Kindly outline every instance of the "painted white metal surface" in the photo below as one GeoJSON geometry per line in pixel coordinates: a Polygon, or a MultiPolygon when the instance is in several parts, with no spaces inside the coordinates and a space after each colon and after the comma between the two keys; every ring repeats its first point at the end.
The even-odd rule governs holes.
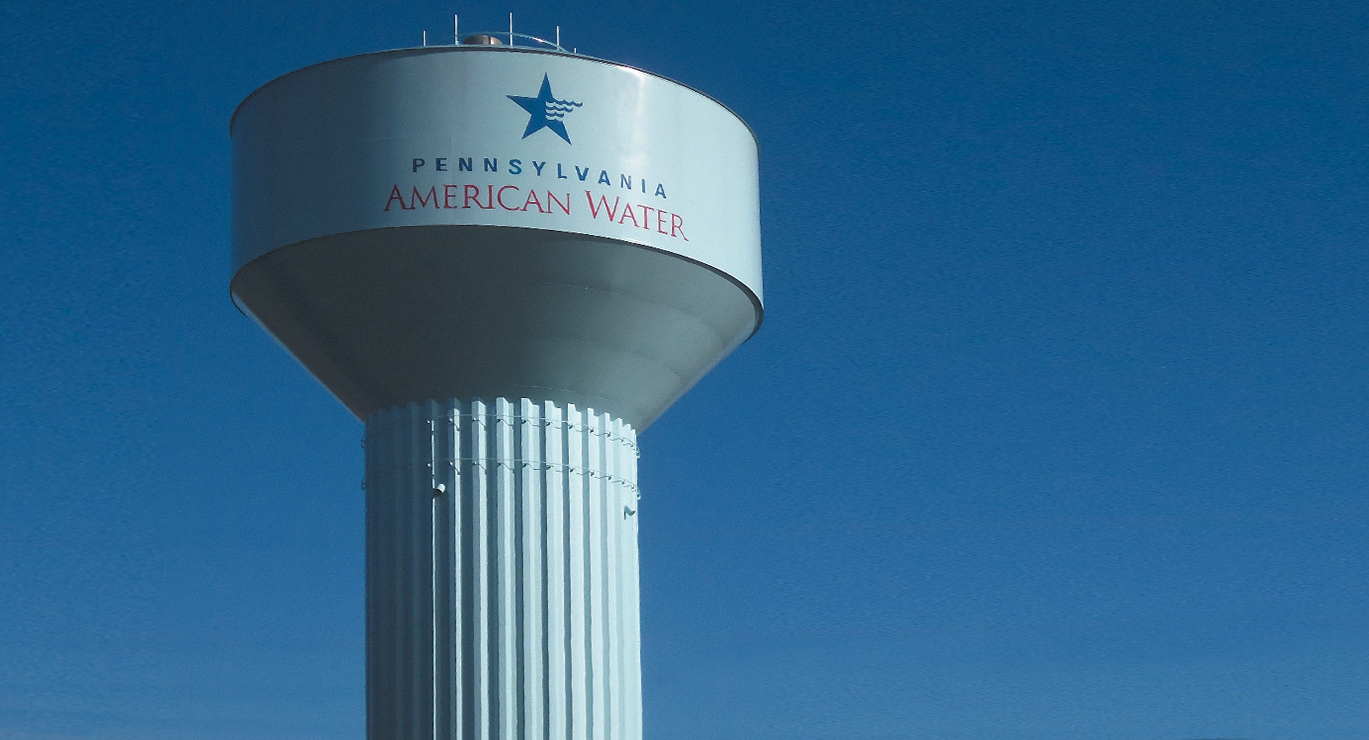
{"type": "Polygon", "coordinates": [[[491,47],[441,47],[380,52],[314,65],[269,82],[244,100],[233,120],[233,297],[361,419],[393,405],[430,398],[537,398],[605,410],[643,430],[722,358],[754,333],[762,318],[756,143],[748,127],[724,106],[688,87],[627,66],[563,53],[491,47]]]}
{"type": "Polygon", "coordinates": [[[639,740],[641,730],[635,430],[606,414],[531,399],[499,399],[412,403],[375,414],[367,423],[367,675],[368,737],[374,740],[510,740],[514,738],[559,738],[581,740],[639,740]]]}
{"type": "Polygon", "coordinates": [[[234,270],[271,250],[329,235],[408,226],[473,225],[518,227],[602,237],[659,249],[706,265],[744,284],[758,302],[762,297],[756,143],[748,127],[726,107],[686,86],[627,66],[561,53],[487,47],[444,47],[392,51],[340,59],[292,72],[258,89],[241,104],[231,126],[234,157],[234,270]]]}
{"type": "Polygon", "coordinates": [[[758,328],[762,310],[756,142],[746,125],[722,105],[688,87],[630,67],[562,53],[483,47],[443,47],[382,52],[315,65],[270,82],[244,100],[233,121],[233,297],[359,417],[367,420],[367,731],[369,740],[638,740],[642,735],[635,436],[758,328]]]}

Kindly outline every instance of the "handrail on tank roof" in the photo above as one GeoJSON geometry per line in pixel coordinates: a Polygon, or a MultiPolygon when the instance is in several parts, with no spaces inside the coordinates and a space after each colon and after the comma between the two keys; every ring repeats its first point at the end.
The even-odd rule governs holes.
{"type": "Polygon", "coordinates": [[[555,42],[546,40],[532,35],[520,33],[481,31],[466,33],[452,46],[499,46],[519,48],[531,48],[552,50],[564,53],[573,53],[555,42]]]}
{"type": "Polygon", "coordinates": [[[556,26],[556,37],[554,42],[527,34],[514,32],[514,20],[513,13],[509,13],[509,26],[507,31],[478,31],[461,34],[458,15],[453,15],[453,44],[429,44],[427,31],[423,31],[423,46],[452,46],[457,47],[480,46],[493,46],[511,48],[526,48],[553,51],[578,55],[578,51],[574,48],[568,52],[560,43],[560,26],[556,26]]]}
{"type": "Polygon", "coordinates": [[[545,51],[558,51],[564,54],[577,54],[575,50],[567,48],[555,42],[524,33],[510,33],[506,31],[480,31],[464,34],[452,44],[433,44],[428,39],[428,31],[423,31],[423,47],[439,46],[497,46],[502,48],[525,49],[541,49],[545,51]]]}

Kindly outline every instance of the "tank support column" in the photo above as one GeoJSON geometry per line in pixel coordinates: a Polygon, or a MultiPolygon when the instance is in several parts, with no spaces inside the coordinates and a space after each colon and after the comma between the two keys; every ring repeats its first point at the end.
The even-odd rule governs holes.
{"type": "Polygon", "coordinates": [[[414,403],[376,413],[366,423],[367,740],[641,740],[641,711],[635,430],[607,414],[549,402],[501,398],[414,403]]]}

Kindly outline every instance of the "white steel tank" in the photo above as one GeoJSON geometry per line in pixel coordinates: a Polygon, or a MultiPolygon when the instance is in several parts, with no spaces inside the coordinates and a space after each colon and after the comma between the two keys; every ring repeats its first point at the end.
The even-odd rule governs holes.
{"type": "Polygon", "coordinates": [[[641,725],[638,639],[636,435],[760,326],[762,311],[756,141],[745,123],[718,102],[686,86],[634,68],[553,49],[493,44],[485,43],[406,49],[339,59],[286,74],[250,94],[233,116],[233,298],[366,424],[368,737],[374,740],[421,738],[639,738],[641,725]]]}

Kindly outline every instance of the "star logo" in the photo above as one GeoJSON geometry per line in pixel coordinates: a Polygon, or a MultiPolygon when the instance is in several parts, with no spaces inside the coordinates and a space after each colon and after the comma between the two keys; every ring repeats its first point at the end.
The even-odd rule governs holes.
{"type": "Polygon", "coordinates": [[[571,142],[562,119],[566,114],[581,106],[580,102],[555,99],[552,93],[547,75],[545,74],[537,97],[506,96],[530,114],[530,118],[522,138],[526,138],[536,132],[544,128],[550,129],[569,144],[571,142]]]}

